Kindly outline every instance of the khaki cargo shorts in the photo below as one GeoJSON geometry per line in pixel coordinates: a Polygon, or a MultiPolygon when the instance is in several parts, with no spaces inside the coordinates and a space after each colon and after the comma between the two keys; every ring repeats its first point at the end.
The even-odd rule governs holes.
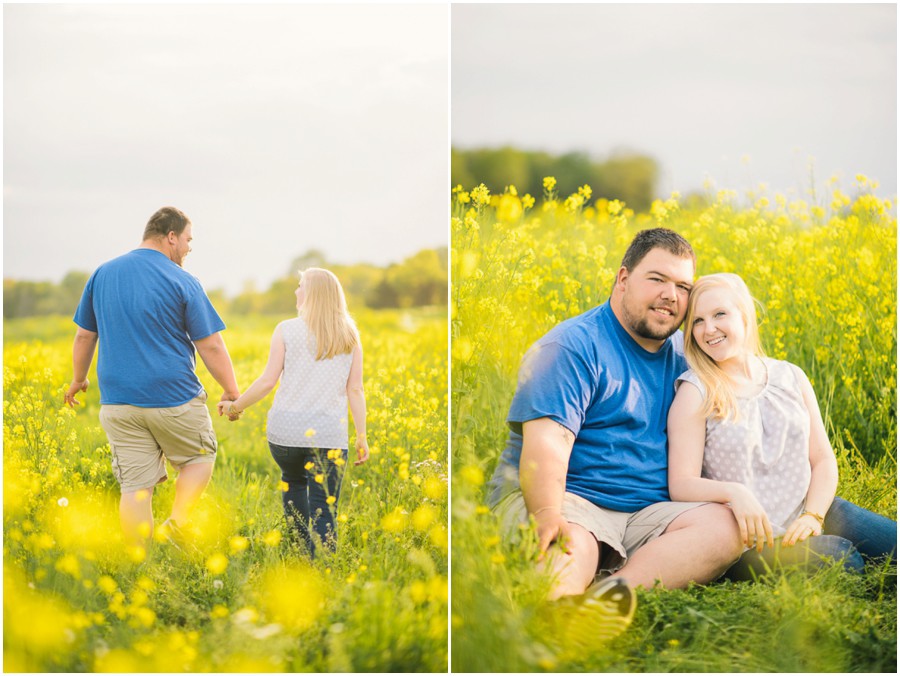
{"type": "Polygon", "coordinates": [[[100,421],[108,437],[112,454],[112,469],[123,493],[146,489],[167,480],[166,459],[177,469],[191,464],[216,462],[217,441],[206,404],[207,394],[203,391],[199,396],[184,404],[166,408],[145,408],[128,405],[101,405],[100,421]]]}
{"type": "MultiPolygon", "coordinates": [[[[707,503],[701,502],[667,502],[655,503],[634,513],[622,512],[600,507],[579,496],[565,492],[561,513],[567,521],[581,526],[590,532],[599,543],[609,545],[602,549],[602,555],[598,565],[598,574],[614,573],[625,565],[629,556],[642,546],[663,534],[666,528],[681,514],[707,503]]],[[[513,539],[520,530],[520,525],[529,523],[528,513],[522,493],[516,490],[503,498],[494,509],[500,519],[503,531],[513,539]]]]}

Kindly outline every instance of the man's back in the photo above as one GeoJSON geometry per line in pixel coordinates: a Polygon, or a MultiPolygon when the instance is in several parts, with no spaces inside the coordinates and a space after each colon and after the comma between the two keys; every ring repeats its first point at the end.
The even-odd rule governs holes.
{"type": "Polygon", "coordinates": [[[195,373],[195,356],[193,342],[225,328],[197,280],[162,253],[153,249],[139,248],[106,263],[98,268],[89,280],[74,319],[78,325],[99,335],[98,377],[100,382],[101,404],[127,404],[143,407],[170,407],[180,405],[196,397],[202,389],[195,373]]]}

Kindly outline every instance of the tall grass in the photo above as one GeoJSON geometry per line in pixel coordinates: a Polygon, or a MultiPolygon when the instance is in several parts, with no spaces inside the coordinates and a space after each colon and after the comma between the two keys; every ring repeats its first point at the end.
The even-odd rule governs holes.
{"type": "MultiPolygon", "coordinates": [[[[75,329],[68,318],[14,321],[5,325],[4,374],[4,668],[11,671],[249,671],[446,671],[447,589],[446,319],[442,312],[362,312],[357,317],[364,344],[371,460],[361,467],[348,466],[336,511],[340,534],[336,551],[310,561],[289,544],[281,513],[278,469],[269,455],[264,428],[269,399],[249,409],[239,423],[215,418],[220,450],[212,482],[196,510],[194,543],[180,549],[157,541],[145,550],[123,547],[117,517],[118,488],[111,474],[107,441],[99,424],[96,379],[77,414],[62,407],[62,394],[71,375],[71,340],[75,329]]],[[[232,318],[224,334],[243,388],[263,371],[275,318],[232,318]]],[[[158,521],[167,515],[174,495],[171,480],[156,489],[153,508],[158,521]]],[[[213,401],[221,390],[201,366],[201,378],[213,401]]]]}
{"type": "Polygon", "coordinates": [[[512,547],[500,537],[495,518],[484,505],[484,482],[493,470],[507,434],[505,422],[520,360],[530,344],[559,322],[606,301],[624,249],[639,229],[661,225],[683,233],[698,253],[698,275],[727,270],[741,275],[763,305],[761,332],[768,355],[799,364],[811,377],[842,472],[838,494],[876,512],[896,518],[896,218],[893,204],[873,197],[868,179],[859,176],[851,197],[835,187],[829,204],[815,205],[750,194],[748,206],[738,207],[736,195],[723,191],[697,207],[681,204],[677,196],[655,202],[648,214],[635,214],[619,201],[592,200],[588,185],[563,200],[548,178],[542,202],[509,188],[501,195],[491,195],[482,187],[454,190],[452,230],[453,288],[451,293],[453,500],[452,663],[454,670],[759,671],[881,671],[896,666],[896,568],[872,566],[862,578],[832,568],[811,578],[781,574],[756,584],[723,583],[677,591],[642,591],[632,630],[575,663],[556,659],[552,640],[540,634],[546,583],[534,572],[534,550],[512,547]]]}

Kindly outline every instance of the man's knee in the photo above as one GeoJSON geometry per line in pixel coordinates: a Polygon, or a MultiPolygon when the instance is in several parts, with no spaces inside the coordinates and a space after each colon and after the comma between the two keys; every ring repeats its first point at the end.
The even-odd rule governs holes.
{"type": "Polygon", "coordinates": [[[672,525],[677,529],[682,528],[691,528],[701,535],[708,544],[708,551],[711,556],[720,555],[725,562],[737,560],[743,551],[739,528],[730,508],[725,505],[717,503],[709,503],[695,508],[685,513],[675,520],[672,525]]]}
{"type": "Polygon", "coordinates": [[[593,580],[597,570],[599,558],[599,545],[591,532],[579,525],[569,522],[569,537],[563,542],[554,542],[549,548],[545,566],[557,576],[555,588],[551,594],[551,598],[582,593],[593,580]]]}

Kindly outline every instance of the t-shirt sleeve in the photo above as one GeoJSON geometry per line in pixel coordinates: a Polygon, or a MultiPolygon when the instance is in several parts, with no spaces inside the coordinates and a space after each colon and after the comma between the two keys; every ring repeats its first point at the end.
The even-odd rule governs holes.
{"type": "Polygon", "coordinates": [[[224,323],[212,305],[201,285],[197,282],[188,287],[185,308],[185,322],[189,338],[193,341],[200,340],[225,329],[224,323]]]}
{"type": "Polygon", "coordinates": [[[705,389],[699,378],[694,371],[688,370],[681,374],[676,380],[674,386],[676,391],[683,382],[688,382],[696,386],[702,394],[705,394],[705,389]]]}
{"type": "Polygon", "coordinates": [[[98,333],[98,328],[97,321],[93,307],[93,284],[96,273],[96,271],[89,279],[85,286],[78,306],[74,315],[73,320],[78,326],[86,330],[98,333]]]}
{"type": "Polygon", "coordinates": [[[532,347],[526,355],[520,368],[517,388],[506,422],[515,433],[522,434],[522,423],[540,418],[547,417],[561,424],[577,436],[583,424],[586,412],[591,400],[593,389],[585,361],[570,350],[554,342],[532,347]]]}

